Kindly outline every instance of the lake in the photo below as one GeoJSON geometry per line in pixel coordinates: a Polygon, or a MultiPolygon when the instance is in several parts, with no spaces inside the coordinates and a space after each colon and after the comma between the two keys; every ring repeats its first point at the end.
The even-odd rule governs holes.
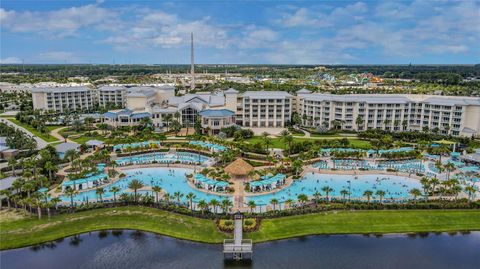
{"type": "Polygon", "coordinates": [[[437,269],[448,268],[475,269],[480,268],[480,232],[445,234],[433,234],[407,235],[403,234],[379,236],[349,235],[313,236],[256,244],[254,248],[253,261],[249,264],[224,263],[221,245],[202,244],[149,233],[129,230],[121,231],[105,231],[88,233],[66,238],[38,246],[4,251],[0,252],[1,269],[30,268],[40,269],[73,268],[83,269],[94,268],[126,268],[131,269],[143,268],[147,269],[172,268],[337,268],[366,268],[370,269],[381,268],[437,269]]]}

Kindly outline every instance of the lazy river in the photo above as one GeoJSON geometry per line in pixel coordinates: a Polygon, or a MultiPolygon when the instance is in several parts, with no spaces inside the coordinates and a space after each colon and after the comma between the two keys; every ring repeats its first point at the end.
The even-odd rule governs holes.
{"type": "Polygon", "coordinates": [[[334,190],[329,193],[329,197],[341,197],[341,189],[349,190],[351,198],[364,198],[363,193],[367,190],[371,190],[376,198],[375,191],[382,190],[386,192],[384,199],[388,202],[388,199],[406,199],[410,197],[409,192],[412,188],[417,188],[421,189],[421,185],[418,180],[400,176],[375,174],[371,175],[360,175],[356,176],[350,175],[339,175],[312,173],[307,173],[301,180],[295,181],[289,186],[277,192],[268,194],[250,196],[246,199],[253,200],[258,205],[265,205],[269,204],[271,199],[275,198],[281,203],[289,199],[296,201],[299,194],[304,194],[310,197],[318,190],[324,198],[325,194],[321,189],[326,185],[334,190]]]}
{"type": "MultiPolygon", "coordinates": [[[[163,190],[172,195],[176,192],[180,192],[184,195],[181,199],[182,202],[187,202],[185,195],[191,192],[196,196],[193,202],[197,202],[203,199],[208,202],[213,199],[222,200],[230,196],[224,196],[206,193],[193,188],[187,183],[186,175],[194,173],[193,169],[160,167],[152,167],[150,168],[127,169],[123,171],[127,176],[105,187],[104,186],[105,192],[102,196],[104,200],[113,200],[113,193],[109,191],[111,187],[116,186],[120,188],[120,191],[117,196],[128,190],[128,184],[134,179],[141,181],[145,187],[160,186],[163,190]]],[[[88,201],[92,202],[97,200],[97,196],[94,189],[85,192],[81,192],[74,197],[74,201],[82,203],[88,201]]],[[[66,196],[62,196],[61,199],[65,202],[69,202],[70,198],[66,196]]],[[[155,194],[150,191],[144,190],[146,191],[139,191],[141,194],[147,192],[154,196],[155,194]]]]}

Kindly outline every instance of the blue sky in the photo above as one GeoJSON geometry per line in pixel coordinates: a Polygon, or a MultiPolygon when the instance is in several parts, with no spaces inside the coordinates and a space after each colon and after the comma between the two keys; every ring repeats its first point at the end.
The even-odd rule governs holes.
{"type": "Polygon", "coordinates": [[[189,32],[195,32],[196,63],[285,64],[433,64],[480,63],[480,1],[474,1],[221,1],[64,1],[43,1],[1,0],[0,5],[0,25],[1,31],[0,62],[5,63],[75,63],[114,63],[144,64],[189,63],[189,32]]]}

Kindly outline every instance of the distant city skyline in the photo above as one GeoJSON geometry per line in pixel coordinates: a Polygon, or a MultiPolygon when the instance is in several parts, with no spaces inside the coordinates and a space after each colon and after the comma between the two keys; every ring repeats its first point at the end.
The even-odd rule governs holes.
{"type": "Polygon", "coordinates": [[[475,64],[480,62],[480,3],[476,1],[327,1],[320,2],[306,1],[264,1],[260,2],[200,1],[157,2],[151,1],[21,1],[3,0],[0,9],[0,63],[43,63],[60,64],[64,63],[171,64],[190,64],[191,32],[195,37],[195,63],[200,64],[416,64],[475,64]]]}

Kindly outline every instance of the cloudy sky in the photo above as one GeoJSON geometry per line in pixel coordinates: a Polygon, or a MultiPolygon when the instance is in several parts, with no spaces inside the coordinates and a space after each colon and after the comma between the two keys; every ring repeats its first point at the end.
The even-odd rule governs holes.
{"type": "Polygon", "coordinates": [[[127,1],[72,1],[2,0],[0,6],[0,22],[1,34],[0,63],[72,63],[113,63],[148,64],[189,63],[189,34],[194,31],[196,47],[196,62],[201,63],[336,64],[391,64],[480,63],[480,1],[474,1],[293,1],[127,1]]]}

